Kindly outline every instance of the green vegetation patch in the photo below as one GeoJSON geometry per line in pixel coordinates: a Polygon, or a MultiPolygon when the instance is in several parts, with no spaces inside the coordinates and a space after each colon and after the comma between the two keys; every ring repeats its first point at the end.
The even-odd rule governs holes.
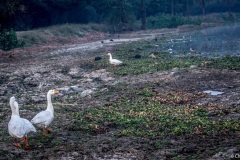
{"type": "Polygon", "coordinates": [[[216,59],[212,60],[212,61],[209,65],[208,67],[211,67],[221,69],[225,69],[240,70],[240,57],[236,57],[226,56],[224,57],[223,57],[216,59]]]}
{"type": "Polygon", "coordinates": [[[21,40],[18,39],[17,36],[16,32],[12,29],[8,30],[2,30],[0,33],[0,49],[6,50],[10,50],[14,48],[23,47],[25,44],[25,42],[21,40]]]}
{"type": "Polygon", "coordinates": [[[102,60],[98,62],[92,62],[92,66],[94,64],[96,69],[105,68],[109,71],[114,73],[118,75],[133,75],[145,73],[152,73],[158,71],[170,70],[176,67],[181,68],[187,68],[191,66],[191,65],[195,65],[198,66],[202,64],[202,60],[198,58],[195,59],[187,57],[185,58],[178,58],[171,54],[156,51],[154,44],[150,44],[152,43],[148,41],[142,41],[138,42],[134,42],[126,45],[119,45],[112,53],[113,58],[116,59],[123,61],[123,65],[119,66],[112,66],[109,62],[109,57],[106,55],[104,60],[102,60]],[[156,59],[150,58],[149,56],[153,53],[156,57],[156,59]],[[140,54],[142,58],[135,58],[136,54],[140,54]]]}
{"type": "MultiPolygon", "coordinates": [[[[197,55],[185,55],[188,53],[178,53],[179,56],[165,52],[160,52],[156,49],[154,41],[140,41],[138,42],[134,42],[129,44],[119,45],[112,53],[113,58],[123,61],[123,65],[119,66],[112,66],[109,62],[109,57],[106,55],[102,61],[96,62],[92,62],[92,67],[98,69],[105,68],[109,71],[114,73],[118,75],[133,75],[147,73],[153,73],[159,71],[163,71],[170,70],[177,67],[178,69],[184,68],[188,68],[193,65],[196,66],[200,66],[212,68],[225,69],[229,69],[240,70],[240,57],[233,57],[227,56],[214,59],[211,59],[207,57],[201,57],[197,55]],[[153,53],[156,57],[155,59],[148,57],[153,53]],[[136,54],[140,54],[142,58],[135,58],[136,54]]],[[[159,44],[157,48],[161,48],[161,44],[159,44]]]]}
{"type": "Polygon", "coordinates": [[[107,28],[104,24],[100,24],[90,23],[88,24],[68,24],[56,25],[43,28],[39,28],[34,30],[21,32],[18,33],[19,38],[25,42],[29,46],[36,44],[41,44],[57,42],[65,43],[69,42],[69,38],[81,38],[89,34],[93,34],[97,31],[101,32],[102,31],[107,31],[106,27],[107,28]]]}
{"type": "Polygon", "coordinates": [[[110,69],[113,73],[120,75],[138,74],[152,72],[168,70],[172,69],[176,67],[181,68],[187,68],[191,66],[192,65],[197,65],[201,63],[200,61],[185,59],[178,59],[166,60],[152,59],[147,57],[139,60],[125,60],[123,66],[117,68],[115,67],[114,69],[114,67],[110,69]]]}
{"type": "Polygon", "coordinates": [[[177,93],[172,92],[169,96],[165,96],[165,102],[168,101],[171,103],[162,103],[161,99],[158,98],[163,96],[158,93],[148,93],[152,91],[145,89],[142,92],[136,91],[134,94],[134,98],[123,98],[112,103],[106,104],[101,107],[88,109],[81,113],[72,113],[71,116],[76,120],[74,125],[70,126],[70,130],[80,130],[86,133],[104,133],[112,129],[116,129],[115,136],[136,136],[149,138],[158,136],[192,134],[202,134],[209,135],[214,132],[223,131],[240,131],[240,125],[239,120],[224,120],[221,118],[213,120],[208,116],[208,112],[220,107],[206,106],[202,106],[192,105],[191,102],[192,101],[203,96],[203,95],[184,94],[176,92],[177,93]],[[179,99],[186,100],[179,104],[179,99]],[[179,105],[168,105],[173,103],[174,102],[179,105]]]}

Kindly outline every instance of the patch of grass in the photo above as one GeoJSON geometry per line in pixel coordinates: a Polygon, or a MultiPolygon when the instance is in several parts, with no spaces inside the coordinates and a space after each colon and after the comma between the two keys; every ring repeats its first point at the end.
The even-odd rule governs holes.
{"type": "Polygon", "coordinates": [[[86,35],[87,34],[93,34],[97,32],[95,31],[107,31],[106,26],[102,24],[97,24],[91,23],[89,24],[70,24],[56,25],[48,27],[35,29],[35,30],[20,32],[17,33],[19,38],[25,42],[27,46],[30,46],[36,44],[40,44],[51,43],[56,42],[65,43],[69,42],[69,38],[80,38],[86,35]]]}
{"type": "Polygon", "coordinates": [[[19,34],[20,39],[21,39],[26,42],[27,45],[30,45],[40,43],[46,43],[48,40],[46,38],[45,39],[43,35],[39,34],[35,33],[37,32],[31,31],[26,31],[23,33],[19,34]]]}
{"type": "Polygon", "coordinates": [[[55,36],[61,36],[59,37],[65,36],[69,37],[70,36],[77,36],[81,37],[84,36],[84,33],[82,29],[79,25],[75,24],[65,24],[63,25],[59,25],[53,26],[46,28],[45,32],[48,32],[55,36]]]}
{"type": "Polygon", "coordinates": [[[173,54],[157,52],[155,49],[153,41],[141,41],[139,42],[135,42],[128,44],[120,45],[112,52],[113,58],[119,59],[124,62],[122,66],[112,66],[108,61],[108,57],[101,61],[92,63],[92,68],[105,68],[109,71],[114,73],[118,75],[133,75],[147,73],[153,73],[159,71],[170,70],[176,67],[179,68],[187,68],[192,65],[201,66],[206,63],[208,67],[212,68],[227,69],[231,69],[240,70],[240,57],[232,57],[228,56],[220,58],[214,59],[209,59],[206,57],[203,58],[199,57],[175,57],[173,54]],[[152,52],[157,58],[155,59],[149,58],[149,56],[152,52]],[[135,56],[137,54],[141,54],[141,58],[136,60],[135,56]]]}
{"type": "Polygon", "coordinates": [[[149,41],[144,41],[140,42],[136,42],[126,45],[126,43],[123,47],[122,45],[118,46],[112,54],[114,58],[123,61],[123,65],[119,66],[113,66],[108,62],[108,58],[98,62],[95,62],[95,68],[105,68],[109,71],[114,73],[118,75],[133,75],[145,73],[152,73],[158,71],[170,70],[176,67],[181,68],[187,68],[191,66],[192,65],[197,65],[197,66],[201,65],[202,61],[199,59],[180,58],[176,58],[172,55],[167,53],[154,52],[154,46],[151,45],[149,41]],[[149,54],[154,53],[157,58],[155,59],[149,58],[149,54]],[[141,58],[136,60],[135,55],[137,54],[141,54],[141,58]]]}
{"type": "Polygon", "coordinates": [[[240,57],[233,57],[228,56],[224,57],[212,60],[212,63],[211,63],[207,66],[210,67],[221,69],[225,69],[240,70],[240,57]]]}
{"type": "Polygon", "coordinates": [[[5,51],[20,47],[24,47],[25,43],[24,41],[18,39],[16,32],[12,29],[10,30],[6,30],[0,31],[0,49],[5,50],[5,51]]]}
{"type": "MultiPolygon", "coordinates": [[[[211,120],[208,115],[208,111],[213,108],[204,108],[201,106],[192,105],[188,102],[183,105],[172,106],[164,104],[154,98],[158,95],[146,93],[148,97],[140,93],[140,95],[136,91],[134,95],[138,97],[134,99],[127,98],[118,100],[114,103],[107,104],[101,107],[88,109],[81,113],[72,113],[71,115],[81,125],[77,125],[79,130],[83,131],[86,133],[93,133],[97,134],[105,132],[112,128],[117,128],[117,133],[114,134],[117,136],[128,136],[151,137],[171,135],[196,134],[204,134],[209,135],[214,132],[225,131],[240,131],[240,124],[238,120],[211,120]]],[[[174,101],[171,99],[167,99],[167,101],[174,101]]],[[[196,97],[197,95],[194,96],[190,95],[188,96],[196,97]]]]}
{"type": "Polygon", "coordinates": [[[158,148],[161,149],[159,148],[164,148],[166,146],[171,145],[171,142],[167,141],[157,141],[156,143],[155,141],[154,147],[158,148]]]}
{"type": "Polygon", "coordinates": [[[125,60],[124,63],[126,65],[117,68],[112,67],[110,70],[114,73],[120,75],[139,74],[151,72],[161,71],[168,70],[172,69],[176,67],[181,68],[186,68],[191,66],[192,65],[198,65],[202,62],[193,60],[186,59],[182,59],[176,60],[178,59],[166,60],[162,60],[146,58],[143,58],[139,60],[125,60]]]}

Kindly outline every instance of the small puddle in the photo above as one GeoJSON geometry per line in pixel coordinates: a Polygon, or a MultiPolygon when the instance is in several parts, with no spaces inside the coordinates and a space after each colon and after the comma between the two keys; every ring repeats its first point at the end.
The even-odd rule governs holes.
{"type": "Polygon", "coordinates": [[[203,91],[203,92],[214,96],[223,94],[224,92],[217,91],[207,90],[205,91],[203,91]]]}

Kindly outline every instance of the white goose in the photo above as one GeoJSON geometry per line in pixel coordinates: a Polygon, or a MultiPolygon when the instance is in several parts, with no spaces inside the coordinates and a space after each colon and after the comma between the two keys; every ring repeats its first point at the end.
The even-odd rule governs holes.
{"type": "MultiPolygon", "coordinates": [[[[31,124],[31,122],[26,119],[20,117],[19,112],[19,108],[18,104],[15,99],[15,97],[11,97],[10,100],[10,105],[12,112],[11,118],[8,124],[8,130],[10,135],[15,138],[21,138],[21,142],[25,142],[25,144],[26,144],[24,149],[27,150],[29,149],[29,145],[27,137],[27,134],[32,131],[35,132],[37,132],[36,131],[35,127],[31,124]]],[[[14,146],[19,147],[21,147],[21,144],[19,143],[14,143],[14,146]]]]}
{"type": "Polygon", "coordinates": [[[52,104],[51,97],[52,95],[60,93],[56,90],[49,90],[47,94],[47,109],[44,111],[39,112],[39,113],[30,121],[38,127],[42,129],[42,135],[47,136],[47,134],[43,132],[45,131],[43,130],[45,130],[49,133],[51,133],[51,130],[47,127],[50,125],[54,118],[54,109],[52,104]]]}
{"type": "Polygon", "coordinates": [[[111,53],[108,53],[109,57],[110,56],[109,60],[111,64],[116,65],[121,65],[123,62],[119,60],[115,59],[113,59],[111,53]]]}

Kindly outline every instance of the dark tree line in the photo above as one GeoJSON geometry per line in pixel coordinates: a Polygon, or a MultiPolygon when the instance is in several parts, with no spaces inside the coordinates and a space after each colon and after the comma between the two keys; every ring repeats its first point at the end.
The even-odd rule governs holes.
{"type": "Polygon", "coordinates": [[[111,25],[116,28],[120,27],[124,29],[129,27],[130,24],[135,20],[141,20],[142,25],[141,29],[146,29],[146,18],[160,13],[173,14],[180,14],[187,16],[205,14],[213,12],[236,12],[240,11],[240,0],[167,0],[96,0],[23,0],[0,0],[0,30],[12,28],[16,30],[26,30],[34,28],[66,23],[87,23],[91,22],[98,23],[106,23],[111,25]]]}

